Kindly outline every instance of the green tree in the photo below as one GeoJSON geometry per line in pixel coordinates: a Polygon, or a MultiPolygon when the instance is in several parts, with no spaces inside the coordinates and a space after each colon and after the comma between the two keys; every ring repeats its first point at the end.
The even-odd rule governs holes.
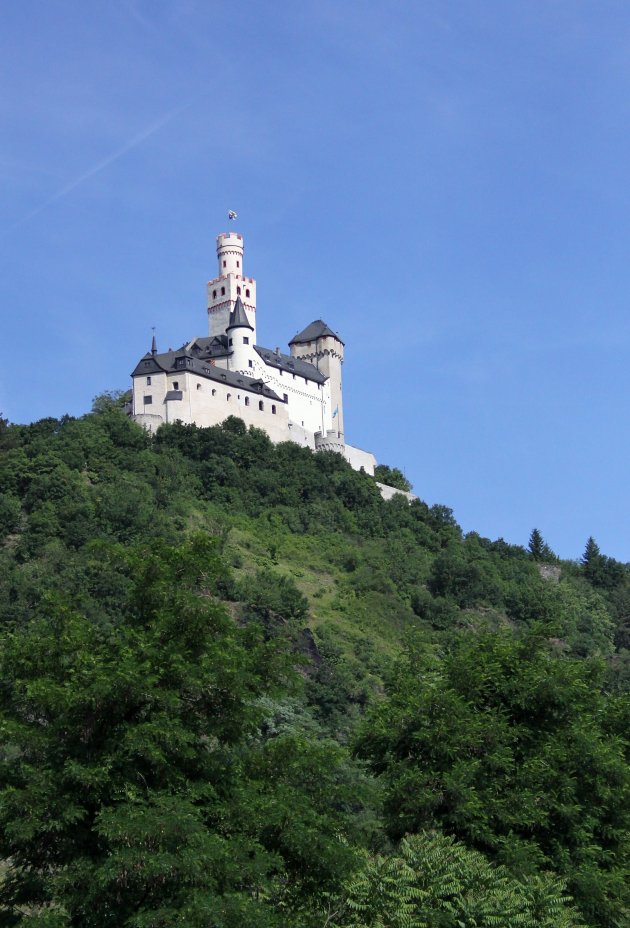
{"type": "Polygon", "coordinates": [[[375,467],[374,477],[377,481],[400,490],[407,492],[411,492],[412,486],[403,473],[399,468],[393,467],[384,464],[380,464],[375,467]]]}
{"type": "Polygon", "coordinates": [[[436,928],[512,928],[577,928],[583,924],[567,893],[563,882],[548,875],[539,876],[524,883],[514,878],[505,867],[491,865],[483,855],[439,833],[423,833],[403,838],[397,853],[387,856],[365,857],[363,866],[347,884],[345,896],[329,905],[332,924],[337,928],[356,926],[363,928],[436,928]]]}
{"type": "Polygon", "coordinates": [[[531,532],[528,544],[528,549],[531,556],[535,561],[541,562],[555,560],[555,556],[548,545],[545,541],[540,531],[536,527],[531,532]]]}
{"type": "Polygon", "coordinates": [[[613,927],[630,901],[627,866],[630,849],[630,775],[621,738],[610,733],[605,721],[617,703],[600,692],[605,673],[602,665],[553,657],[545,640],[533,633],[519,641],[508,632],[458,635],[441,662],[422,641],[408,649],[391,682],[389,698],[370,712],[356,747],[383,781],[390,833],[395,837],[435,825],[483,850],[519,874],[535,874],[542,869],[558,870],[590,920],[613,927]]]}
{"type": "Polygon", "coordinates": [[[22,924],[26,908],[43,923],[93,928],[168,925],[276,926],[284,900],[300,899],[303,909],[315,888],[337,885],[352,862],[353,854],[340,838],[346,823],[334,754],[306,743],[277,740],[268,745],[256,739],[260,718],[257,698],[280,684],[287,661],[250,626],[239,630],[216,597],[226,574],[213,542],[201,535],[174,549],[158,542],[125,556],[121,566],[131,581],[117,623],[92,622],[69,602],[49,593],[28,623],[5,634],[0,655],[0,721],[3,749],[0,761],[0,855],[10,866],[0,889],[0,912],[3,925],[22,924]]]}

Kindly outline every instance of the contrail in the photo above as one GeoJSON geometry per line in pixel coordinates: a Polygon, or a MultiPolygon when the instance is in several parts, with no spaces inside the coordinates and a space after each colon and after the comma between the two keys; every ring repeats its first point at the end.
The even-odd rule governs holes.
{"type": "Polygon", "coordinates": [[[64,197],[87,180],[99,173],[121,157],[139,145],[182,112],[190,107],[191,102],[170,111],[134,136],[122,146],[67,184],[37,207],[13,224],[12,228],[19,226],[30,220],[51,205],[64,197]]]}

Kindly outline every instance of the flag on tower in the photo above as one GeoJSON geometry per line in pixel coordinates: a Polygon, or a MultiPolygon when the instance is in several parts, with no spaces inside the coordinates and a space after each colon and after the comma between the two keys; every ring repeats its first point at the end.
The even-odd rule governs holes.
{"type": "Polygon", "coordinates": [[[232,210],[228,210],[228,219],[231,220],[236,220],[238,214],[234,211],[232,210]]]}
{"type": "Polygon", "coordinates": [[[332,418],[335,418],[338,414],[338,405],[333,412],[332,414],[332,418]]]}

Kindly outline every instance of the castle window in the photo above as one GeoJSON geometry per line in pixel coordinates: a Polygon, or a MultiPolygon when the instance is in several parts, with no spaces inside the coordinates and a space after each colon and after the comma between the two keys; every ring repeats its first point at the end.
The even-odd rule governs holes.
{"type": "Polygon", "coordinates": [[[237,268],[240,268],[240,261],[237,260],[236,263],[237,268]]]}
{"type": "Polygon", "coordinates": [[[151,405],[152,403],[152,396],[150,395],[145,395],[143,399],[144,403],[144,405],[151,405]]]}
{"type": "Polygon", "coordinates": [[[216,299],[217,293],[216,289],[214,289],[212,295],[213,299],[216,299]]]}
{"type": "Polygon", "coordinates": [[[240,295],[241,293],[241,287],[239,286],[237,286],[237,294],[240,295]]]}
{"type": "Polygon", "coordinates": [[[246,293],[246,297],[249,298],[250,296],[250,290],[247,288],[245,292],[246,293]]]}
{"type": "Polygon", "coordinates": [[[151,385],[151,377],[149,376],[147,376],[146,380],[146,384],[149,385],[151,385]]]}
{"type": "Polygon", "coordinates": [[[225,295],[225,287],[223,287],[225,286],[221,287],[221,295],[225,295]]]}
{"type": "Polygon", "coordinates": [[[223,260],[223,267],[226,268],[226,260],[223,260]]]}
{"type": "Polygon", "coordinates": [[[245,397],[245,405],[249,407],[250,401],[249,397],[245,397]]]}
{"type": "Polygon", "coordinates": [[[231,398],[231,394],[229,392],[226,396],[226,401],[228,401],[229,402],[231,398]]]}
{"type": "Polygon", "coordinates": [[[231,338],[229,338],[228,344],[230,347],[233,346],[233,339],[231,338]]]}
{"type": "Polygon", "coordinates": [[[260,400],[258,406],[259,410],[262,411],[264,410],[264,404],[262,400],[260,400]]]}
{"type": "Polygon", "coordinates": [[[144,367],[146,368],[151,366],[152,362],[148,360],[145,360],[144,363],[144,367]]]}
{"type": "Polygon", "coordinates": [[[217,395],[216,394],[216,389],[212,389],[211,394],[213,396],[217,395]]]}
{"type": "Polygon", "coordinates": [[[245,345],[249,345],[249,337],[243,337],[243,344],[245,345]]]}
{"type": "Polygon", "coordinates": [[[271,408],[272,414],[276,414],[276,406],[274,405],[273,404],[271,408]]]}
{"type": "Polygon", "coordinates": [[[196,388],[198,391],[201,390],[201,384],[197,384],[196,388]]]}
{"type": "Polygon", "coordinates": [[[179,390],[179,382],[175,381],[172,386],[174,390],[179,390]]]}

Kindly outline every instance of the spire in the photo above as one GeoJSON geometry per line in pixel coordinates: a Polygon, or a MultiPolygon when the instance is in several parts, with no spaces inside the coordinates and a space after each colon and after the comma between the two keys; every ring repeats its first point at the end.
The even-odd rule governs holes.
{"type": "Polygon", "coordinates": [[[155,332],[155,327],[153,327],[153,332],[151,348],[151,353],[154,357],[157,353],[157,346],[155,332]]]}
{"type": "Polygon", "coordinates": [[[240,295],[239,295],[236,300],[235,304],[230,314],[228,325],[226,331],[232,328],[241,327],[247,327],[253,331],[253,326],[249,323],[240,295]]]}

